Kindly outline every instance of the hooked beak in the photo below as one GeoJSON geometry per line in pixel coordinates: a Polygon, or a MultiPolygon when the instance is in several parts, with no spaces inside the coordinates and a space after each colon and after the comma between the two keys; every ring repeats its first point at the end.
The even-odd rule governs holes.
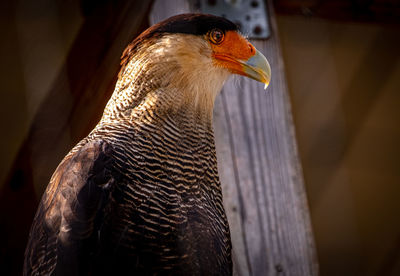
{"type": "Polygon", "coordinates": [[[242,65],[244,75],[261,82],[265,84],[264,90],[268,87],[271,77],[271,69],[269,63],[266,58],[262,53],[257,50],[256,49],[256,53],[246,61],[238,60],[236,61],[242,65]]]}
{"type": "Polygon", "coordinates": [[[257,49],[253,48],[256,52],[246,60],[236,58],[231,54],[214,54],[214,56],[217,60],[221,61],[224,67],[228,69],[233,73],[238,74],[249,77],[253,79],[261,82],[265,84],[264,90],[268,87],[271,77],[271,69],[269,64],[265,56],[260,52],[257,49]]]}

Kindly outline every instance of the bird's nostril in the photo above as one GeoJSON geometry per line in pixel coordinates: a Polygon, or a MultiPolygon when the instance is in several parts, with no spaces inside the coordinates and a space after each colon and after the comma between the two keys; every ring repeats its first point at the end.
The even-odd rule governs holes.
{"type": "Polygon", "coordinates": [[[256,53],[255,52],[255,51],[254,47],[250,44],[249,45],[251,55],[252,54],[256,53]]]}

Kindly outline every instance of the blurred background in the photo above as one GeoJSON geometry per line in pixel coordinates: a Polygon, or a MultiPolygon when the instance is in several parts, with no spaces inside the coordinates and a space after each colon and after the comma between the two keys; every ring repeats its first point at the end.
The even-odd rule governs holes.
{"type": "MultiPolygon", "coordinates": [[[[400,275],[400,44],[400,1],[394,0],[319,0],[284,0],[274,2],[287,80],[290,92],[297,137],[319,260],[321,275],[400,275]]],[[[24,250],[30,225],[42,192],[56,166],[73,145],[88,133],[100,117],[104,106],[113,89],[119,67],[119,58],[125,46],[139,33],[147,27],[151,1],[71,0],[8,0],[0,2],[1,63],[0,140],[0,275],[20,275],[24,250]]]]}

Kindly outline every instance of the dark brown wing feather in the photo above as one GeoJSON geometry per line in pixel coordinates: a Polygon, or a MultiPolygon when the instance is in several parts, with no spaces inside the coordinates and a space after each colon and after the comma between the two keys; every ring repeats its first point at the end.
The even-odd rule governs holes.
{"type": "Polygon", "coordinates": [[[111,147],[103,141],[84,141],[77,146],[60,164],[52,176],[50,183],[43,197],[33,222],[25,255],[24,270],[24,275],[48,275],[52,274],[61,275],[78,275],[90,273],[90,256],[96,253],[97,231],[98,226],[95,221],[100,221],[104,215],[103,210],[104,203],[107,199],[114,179],[109,168],[112,166],[111,147]]]}

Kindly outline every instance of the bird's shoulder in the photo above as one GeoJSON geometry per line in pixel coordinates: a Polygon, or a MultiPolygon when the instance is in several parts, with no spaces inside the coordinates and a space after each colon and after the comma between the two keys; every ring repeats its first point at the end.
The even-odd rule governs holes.
{"type": "Polygon", "coordinates": [[[84,191],[90,186],[102,188],[108,188],[106,187],[112,176],[113,150],[112,146],[104,140],[88,140],[80,143],[64,158],[55,171],[52,176],[49,184],[42,199],[42,204],[46,212],[48,213],[57,200],[72,200],[81,196],[85,196],[84,191]]]}
{"type": "MultiPolygon", "coordinates": [[[[24,275],[37,274],[49,274],[57,268],[63,260],[70,262],[68,254],[73,254],[77,249],[81,250],[82,240],[89,239],[94,230],[96,217],[108,195],[115,178],[111,169],[114,161],[112,154],[113,150],[111,145],[103,140],[94,140],[86,139],[79,143],[63,160],[56,169],[44,194],[33,222],[25,254],[24,275]],[[63,251],[63,257],[58,253],[63,251]]],[[[77,268],[80,264],[75,264],[77,268]]]]}

